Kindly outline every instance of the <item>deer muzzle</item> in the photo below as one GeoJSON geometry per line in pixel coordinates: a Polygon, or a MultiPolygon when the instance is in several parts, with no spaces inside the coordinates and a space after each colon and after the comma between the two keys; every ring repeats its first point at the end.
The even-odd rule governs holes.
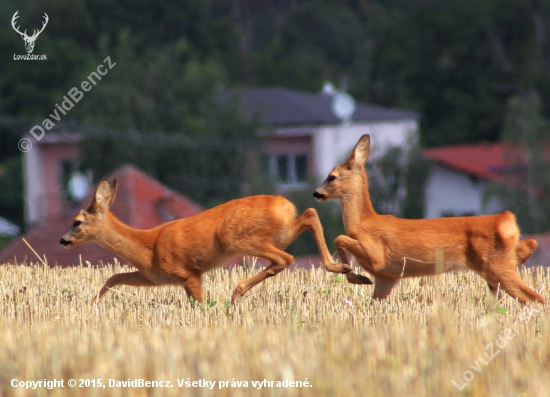
{"type": "Polygon", "coordinates": [[[313,194],[313,195],[316,199],[320,201],[325,199],[325,195],[316,191],[313,194]]]}
{"type": "Polygon", "coordinates": [[[72,242],[64,239],[65,238],[61,238],[60,240],[60,244],[64,246],[65,247],[67,247],[72,244],[72,242]]]}

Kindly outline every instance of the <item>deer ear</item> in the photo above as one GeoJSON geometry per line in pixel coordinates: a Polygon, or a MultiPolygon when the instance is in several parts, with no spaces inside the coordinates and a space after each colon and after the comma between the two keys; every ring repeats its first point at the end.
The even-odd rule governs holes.
{"type": "Polygon", "coordinates": [[[355,166],[360,166],[361,168],[365,164],[369,157],[370,151],[370,135],[365,133],[359,140],[354,149],[353,149],[348,157],[347,162],[348,168],[351,168],[355,166]]]}
{"type": "Polygon", "coordinates": [[[116,195],[117,185],[116,178],[111,185],[105,177],[100,182],[97,188],[91,203],[88,209],[88,212],[95,213],[101,212],[105,212],[111,206],[114,201],[116,195]]]}
{"type": "Polygon", "coordinates": [[[117,188],[117,180],[115,179],[113,179],[113,181],[110,185],[110,198],[109,207],[113,204],[116,196],[117,188]]]}

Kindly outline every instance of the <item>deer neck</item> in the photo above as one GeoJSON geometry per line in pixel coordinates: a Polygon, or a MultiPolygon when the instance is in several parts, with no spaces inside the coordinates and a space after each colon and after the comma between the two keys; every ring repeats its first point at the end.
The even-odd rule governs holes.
{"type": "Polygon", "coordinates": [[[368,183],[366,173],[363,169],[361,175],[361,179],[358,178],[353,181],[352,188],[347,191],[341,198],[340,203],[344,225],[346,233],[355,225],[361,223],[362,220],[376,214],[371,202],[368,190],[368,183]]]}
{"type": "Polygon", "coordinates": [[[135,266],[139,269],[147,268],[151,267],[155,242],[158,234],[158,230],[142,230],[133,228],[119,220],[116,216],[109,212],[105,215],[106,231],[97,242],[100,246],[105,247],[135,266]]]}

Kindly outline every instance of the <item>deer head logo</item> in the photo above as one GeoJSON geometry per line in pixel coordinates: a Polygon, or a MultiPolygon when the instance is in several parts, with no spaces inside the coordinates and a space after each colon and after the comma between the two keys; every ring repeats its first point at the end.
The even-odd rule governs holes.
{"type": "Polygon", "coordinates": [[[39,31],[35,30],[31,37],[26,34],[26,30],[22,33],[16,25],[16,20],[19,16],[17,10],[16,13],[13,15],[11,23],[14,30],[21,35],[25,43],[25,47],[28,54],[32,53],[34,48],[35,42],[40,33],[43,31],[49,20],[49,16],[45,13],[43,17],[45,20],[42,27],[39,31]]]}

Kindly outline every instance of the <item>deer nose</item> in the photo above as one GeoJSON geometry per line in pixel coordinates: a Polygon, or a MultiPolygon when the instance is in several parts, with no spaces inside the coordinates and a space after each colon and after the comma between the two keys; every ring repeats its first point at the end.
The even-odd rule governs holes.
{"type": "Polygon", "coordinates": [[[314,197],[318,199],[321,199],[325,197],[325,195],[317,192],[316,190],[313,194],[314,197]]]}
{"type": "Polygon", "coordinates": [[[64,246],[70,245],[71,243],[71,242],[66,240],[63,238],[60,239],[60,244],[62,244],[64,246]]]}

